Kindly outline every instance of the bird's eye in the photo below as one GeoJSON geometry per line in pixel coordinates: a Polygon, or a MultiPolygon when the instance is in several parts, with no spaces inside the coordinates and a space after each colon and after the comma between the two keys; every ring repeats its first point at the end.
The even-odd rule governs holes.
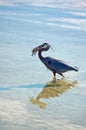
{"type": "Polygon", "coordinates": [[[44,47],[44,44],[41,46],[44,47]]]}
{"type": "Polygon", "coordinates": [[[46,47],[47,45],[47,43],[45,43],[41,45],[43,46],[41,47],[46,47]]]}

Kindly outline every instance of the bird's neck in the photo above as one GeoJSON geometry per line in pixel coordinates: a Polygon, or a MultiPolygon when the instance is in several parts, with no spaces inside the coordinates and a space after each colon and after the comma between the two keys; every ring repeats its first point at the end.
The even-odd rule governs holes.
{"type": "Polygon", "coordinates": [[[44,57],[42,56],[42,52],[41,49],[38,53],[39,59],[43,62],[44,57]]]}
{"type": "Polygon", "coordinates": [[[43,62],[43,61],[45,57],[42,56],[42,52],[44,51],[48,51],[49,49],[49,47],[45,48],[41,48],[43,49],[39,50],[38,55],[41,61],[43,62]]]}

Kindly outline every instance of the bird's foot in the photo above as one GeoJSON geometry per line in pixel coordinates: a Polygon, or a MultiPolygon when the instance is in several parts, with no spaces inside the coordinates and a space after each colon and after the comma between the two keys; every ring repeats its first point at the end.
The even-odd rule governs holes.
{"type": "Polygon", "coordinates": [[[64,75],[61,79],[62,80],[66,79],[65,78],[64,75]]]}
{"type": "Polygon", "coordinates": [[[52,82],[56,82],[56,76],[54,76],[52,80],[52,82]]]}

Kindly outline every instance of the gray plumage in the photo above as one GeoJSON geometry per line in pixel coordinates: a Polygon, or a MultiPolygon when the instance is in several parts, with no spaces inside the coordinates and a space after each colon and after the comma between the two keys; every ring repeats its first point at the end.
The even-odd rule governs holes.
{"type": "Polygon", "coordinates": [[[56,76],[56,72],[57,73],[62,76],[64,77],[63,74],[64,73],[68,71],[75,70],[73,71],[78,71],[78,67],[74,67],[70,65],[69,65],[63,61],[58,59],[56,59],[49,57],[43,57],[42,54],[43,51],[48,51],[51,46],[47,43],[45,43],[33,49],[33,53],[34,52],[38,51],[38,55],[40,59],[44,64],[47,68],[53,72],[54,76],[56,76]]]}

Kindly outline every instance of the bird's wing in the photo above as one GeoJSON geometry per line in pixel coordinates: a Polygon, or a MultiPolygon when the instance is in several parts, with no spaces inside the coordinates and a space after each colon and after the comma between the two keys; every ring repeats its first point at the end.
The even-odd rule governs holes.
{"type": "Polygon", "coordinates": [[[53,71],[55,71],[61,73],[71,70],[75,69],[74,68],[63,61],[49,57],[46,57],[44,61],[44,62],[47,67],[48,68],[53,71]]]}

